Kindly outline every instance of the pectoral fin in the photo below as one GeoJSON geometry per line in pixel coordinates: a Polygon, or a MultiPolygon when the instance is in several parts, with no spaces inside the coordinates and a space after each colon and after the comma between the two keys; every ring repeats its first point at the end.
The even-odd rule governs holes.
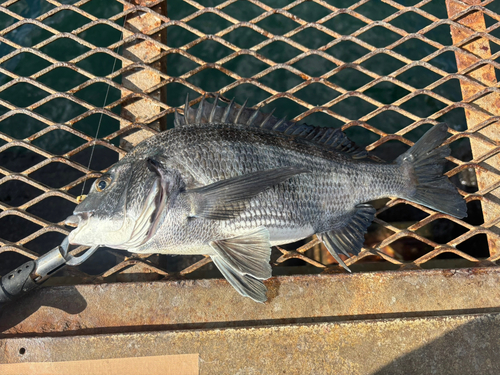
{"type": "Polygon", "coordinates": [[[356,207],[351,218],[343,227],[327,232],[317,234],[318,238],[324,243],[330,253],[338,263],[348,271],[351,272],[347,266],[338,255],[338,254],[342,253],[349,257],[349,253],[358,254],[364,242],[364,235],[373,220],[376,211],[370,204],[361,204],[356,207]]]}
{"type": "Polygon", "coordinates": [[[272,270],[269,263],[271,251],[271,246],[269,240],[269,233],[266,228],[262,227],[254,231],[244,235],[228,239],[213,241],[209,245],[216,251],[211,257],[217,267],[228,281],[241,295],[249,297],[258,302],[265,302],[267,299],[266,293],[267,289],[261,281],[272,276],[272,270]]]}
{"type": "Polygon", "coordinates": [[[191,196],[192,208],[191,216],[217,220],[224,220],[232,218],[238,215],[246,206],[246,202],[258,194],[298,174],[310,172],[304,168],[294,167],[284,167],[281,168],[251,173],[241,176],[219,181],[203,187],[190,190],[185,192],[191,196]]]}

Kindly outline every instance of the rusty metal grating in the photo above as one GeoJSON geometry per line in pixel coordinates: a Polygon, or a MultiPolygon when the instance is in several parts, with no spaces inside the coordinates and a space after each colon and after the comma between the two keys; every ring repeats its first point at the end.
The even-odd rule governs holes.
{"type": "MultiPolygon", "coordinates": [[[[383,0],[295,1],[278,9],[257,0],[244,2],[233,0],[204,5],[205,1],[165,2],[161,1],[103,2],[97,0],[70,2],[45,1],[33,18],[25,17],[28,2],[12,0],[0,4],[0,216],[0,261],[7,271],[28,258],[33,259],[58,244],[68,232],[62,221],[71,212],[84,182],[98,177],[136,142],[171,125],[174,110],[181,109],[185,94],[190,92],[195,105],[206,92],[218,92],[224,97],[250,98],[251,104],[266,109],[274,107],[293,118],[320,125],[341,126],[350,136],[382,158],[391,160],[422,135],[432,125],[445,120],[452,125],[448,141],[454,150],[446,174],[457,183],[468,204],[470,218],[460,220],[399,199],[378,202],[377,218],[362,254],[345,262],[355,267],[368,260],[376,268],[425,267],[431,260],[451,255],[478,264],[492,264],[500,258],[500,95],[497,78],[500,67],[500,6],[490,1],[424,0],[419,2],[383,0]],[[102,120],[108,129],[94,141],[97,124],[102,120]],[[38,61],[31,70],[22,64],[26,55],[38,61]],[[95,144],[96,156],[90,169],[86,166],[95,144]],[[27,33],[35,33],[30,46],[22,43],[27,33]],[[70,18],[71,23],[63,25],[61,20],[70,18]]],[[[197,257],[170,267],[170,258],[156,255],[126,257],[123,252],[101,251],[101,267],[84,265],[71,273],[85,278],[90,274],[99,279],[119,278],[128,273],[150,274],[149,278],[168,277],[200,277],[196,272],[210,267],[210,259],[197,257]]],[[[278,268],[294,265],[297,258],[316,272],[336,269],[336,265],[318,245],[311,250],[282,248],[275,251],[274,262],[278,268]]],[[[302,272],[290,267],[284,273],[302,272]]]]}

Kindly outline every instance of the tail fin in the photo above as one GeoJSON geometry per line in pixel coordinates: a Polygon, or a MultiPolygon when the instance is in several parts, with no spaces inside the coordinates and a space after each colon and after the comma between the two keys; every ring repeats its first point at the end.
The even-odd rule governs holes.
{"type": "Polygon", "coordinates": [[[445,158],[450,155],[450,150],[449,146],[445,146],[439,147],[447,137],[447,125],[443,123],[435,126],[430,130],[405,153],[396,159],[396,163],[400,164],[404,169],[410,168],[410,174],[415,181],[415,185],[411,192],[403,198],[423,205],[438,211],[460,218],[467,216],[467,209],[465,201],[458,192],[456,187],[449,181],[447,177],[442,175],[443,169],[446,161],[445,158]]]}

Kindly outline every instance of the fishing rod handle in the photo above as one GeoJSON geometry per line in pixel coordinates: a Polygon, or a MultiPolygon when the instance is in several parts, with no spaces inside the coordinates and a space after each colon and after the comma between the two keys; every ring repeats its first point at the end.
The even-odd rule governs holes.
{"type": "Polygon", "coordinates": [[[58,270],[65,266],[66,262],[65,256],[67,256],[65,247],[58,246],[36,260],[30,260],[1,278],[0,281],[0,309],[8,303],[28,293],[39,286],[58,270]]]}
{"type": "Polygon", "coordinates": [[[34,271],[37,263],[33,260],[30,260],[11,272],[3,276],[0,280],[0,309],[4,305],[14,300],[36,288],[39,285],[32,279],[31,275],[34,271]]]}

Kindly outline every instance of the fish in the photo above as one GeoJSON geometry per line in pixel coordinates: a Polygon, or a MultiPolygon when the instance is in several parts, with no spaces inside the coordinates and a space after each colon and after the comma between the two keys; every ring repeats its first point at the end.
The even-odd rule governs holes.
{"type": "Polygon", "coordinates": [[[272,276],[270,258],[272,246],[287,244],[316,235],[340,265],[349,270],[338,254],[358,255],[364,243],[364,236],[377,211],[369,202],[384,197],[398,197],[459,218],[467,216],[466,202],[443,172],[446,157],[450,155],[450,147],[442,144],[449,135],[446,123],[436,124],[408,150],[391,163],[373,161],[366,150],[357,146],[338,128],[320,127],[278,118],[232,101],[224,106],[217,95],[212,103],[204,96],[196,109],[191,107],[187,97],[183,115],[176,111],[174,127],[144,140],[94,182],[86,198],[79,204],[65,223],[77,226],[68,236],[70,244],[107,247],[145,254],[208,255],[229,283],[242,295],[262,303],[267,300],[267,290],[263,282],[272,276]]]}

